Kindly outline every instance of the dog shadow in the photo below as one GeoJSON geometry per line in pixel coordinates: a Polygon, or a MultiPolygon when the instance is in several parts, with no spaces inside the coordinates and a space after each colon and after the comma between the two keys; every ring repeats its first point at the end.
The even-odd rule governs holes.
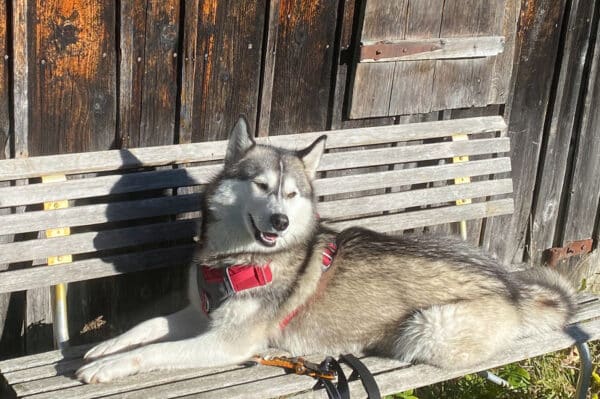
{"type": "MultiPolygon", "coordinates": [[[[179,195],[197,191],[197,182],[187,173],[186,169],[175,166],[148,168],[129,150],[119,150],[123,165],[132,165],[120,171],[119,178],[112,186],[108,195],[87,200],[83,204],[98,203],[105,204],[106,222],[91,228],[96,233],[93,241],[94,253],[87,256],[110,266],[116,275],[69,285],[69,328],[72,346],[81,345],[91,347],[90,343],[94,343],[117,336],[143,321],[175,312],[187,306],[187,267],[193,260],[195,237],[198,232],[197,222],[180,222],[176,215],[161,215],[161,204],[169,203],[179,195]],[[157,216],[140,217],[141,207],[146,212],[157,216]],[[172,235],[172,223],[179,223],[176,234],[172,235]],[[150,190],[147,185],[148,177],[155,183],[150,190]],[[169,252],[173,256],[165,257],[164,252],[169,252]]],[[[64,373],[75,370],[83,363],[81,351],[73,351],[67,348],[64,352],[64,360],[56,364],[57,373],[64,373]]],[[[84,254],[79,261],[86,258],[84,254]]]]}

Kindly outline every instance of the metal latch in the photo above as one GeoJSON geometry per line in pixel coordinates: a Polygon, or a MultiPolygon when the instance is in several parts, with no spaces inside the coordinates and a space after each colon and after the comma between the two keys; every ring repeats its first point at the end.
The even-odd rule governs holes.
{"type": "Polygon", "coordinates": [[[372,60],[377,61],[381,59],[393,58],[429,52],[439,50],[443,48],[441,44],[437,43],[423,43],[423,41],[403,41],[400,43],[395,43],[387,41],[380,41],[372,44],[361,44],[360,49],[360,60],[372,60]]]}

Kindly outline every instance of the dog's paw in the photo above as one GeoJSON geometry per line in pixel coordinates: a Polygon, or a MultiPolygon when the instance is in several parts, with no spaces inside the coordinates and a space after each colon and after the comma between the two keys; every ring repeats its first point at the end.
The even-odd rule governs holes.
{"type": "Polygon", "coordinates": [[[99,344],[88,350],[84,356],[84,360],[94,360],[104,356],[114,354],[122,351],[127,349],[131,349],[134,345],[130,342],[120,337],[115,337],[117,338],[110,339],[99,344]]]}
{"type": "Polygon", "coordinates": [[[86,383],[99,383],[111,381],[115,379],[138,373],[140,370],[141,359],[137,356],[128,354],[114,355],[102,358],[85,365],[78,369],[75,374],[78,379],[86,383]]]}

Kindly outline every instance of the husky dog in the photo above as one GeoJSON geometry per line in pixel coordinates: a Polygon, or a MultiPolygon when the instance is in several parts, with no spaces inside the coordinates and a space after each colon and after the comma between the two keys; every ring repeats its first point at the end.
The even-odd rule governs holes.
{"type": "Polygon", "coordinates": [[[189,271],[189,307],[169,316],[151,319],[118,336],[91,349],[84,357],[91,361],[77,371],[78,378],[89,383],[102,382],[148,370],[222,366],[243,362],[272,346],[294,354],[360,352],[450,368],[474,365],[492,356],[519,336],[562,327],[574,312],[573,289],[557,274],[545,268],[512,274],[496,261],[460,242],[438,238],[383,235],[363,228],[350,228],[339,233],[325,227],[319,222],[312,184],[327,139],[323,135],[305,149],[293,151],[255,143],[242,117],[232,131],[227,148],[224,169],[205,190],[200,247],[189,271]]]}

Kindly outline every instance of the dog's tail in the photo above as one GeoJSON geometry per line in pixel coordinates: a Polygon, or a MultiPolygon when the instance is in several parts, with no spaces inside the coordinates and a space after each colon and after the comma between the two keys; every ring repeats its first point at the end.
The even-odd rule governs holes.
{"type": "Polygon", "coordinates": [[[519,273],[522,284],[518,293],[523,327],[522,335],[529,335],[534,333],[562,328],[575,313],[575,291],[571,284],[556,271],[545,267],[535,267],[519,273]]]}

